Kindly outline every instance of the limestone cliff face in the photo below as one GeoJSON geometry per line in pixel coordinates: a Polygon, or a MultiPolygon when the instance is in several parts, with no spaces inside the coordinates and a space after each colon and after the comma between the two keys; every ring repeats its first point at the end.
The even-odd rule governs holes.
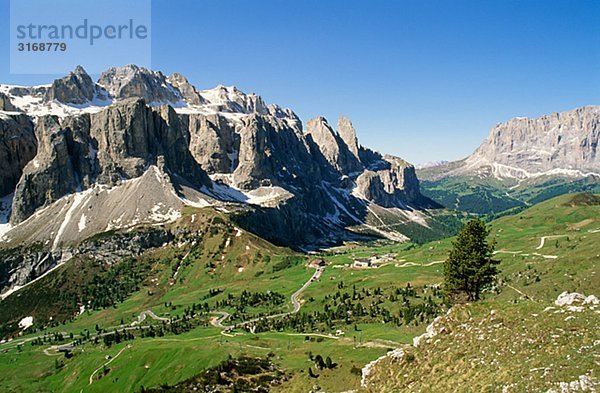
{"type": "Polygon", "coordinates": [[[503,123],[499,124],[491,130],[488,138],[465,162],[465,167],[474,168],[492,164],[499,164],[525,171],[531,174],[546,172],[554,170],[571,170],[600,173],[600,155],[598,151],[598,144],[600,137],[600,106],[588,106],[573,110],[549,115],[534,119],[526,118],[515,118],[503,123]]]}
{"type": "Polygon", "coordinates": [[[39,119],[35,130],[39,143],[37,155],[24,169],[22,178],[16,187],[12,210],[11,222],[15,224],[27,219],[36,209],[49,204],[68,194],[89,188],[93,184],[114,185],[125,179],[131,179],[143,175],[151,164],[163,164],[168,172],[185,178],[200,186],[210,186],[210,180],[189,152],[187,138],[182,123],[171,107],[165,106],[153,109],[145,105],[144,100],[129,98],[98,113],[65,118],[61,120],[54,116],[45,116],[39,119]]]}
{"type": "Polygon", "coordinates": [[[97,152],[95,157],[99,165],[98,175],[100,183],[113,184],[123,178],[131,178],[139,176],[143,173],[149,161],[156,153],[158,142],[153,120],[152,111],[145,105],[143,100],[131,98],[90,117],[90,137],[94,139],[95,143],[93,147],[97,152]]]}
{"type": "Polygon", "coordinates": [[[38,137],[38,152],[34,159],[25,166],[22,177],[16,188],[13,203],[11,219],[11,223],[18,223],[30,216],[36,209],[65,195],[76,191],[78,184],[78,180],[69,151],[71,138],[68,130],[62,129],[57,118],[52,116],[46,116],[39,119],[35,131],[38,137]]]}
{"type": "Polygon", "coordinates": [[[146,170],[148,166],[155,163],[158,156],[163,156],[166,165],[170,171],[196,181],[201,185],[207,185],[209,181],[206,175],[193,158],[188,149],[188,144],[185,126],[170,106],[163,106],[153,109],[147,106],[144,100],[134,98],[122,101],[98,113],[90,115],[90,130],[91,144],[95,157],[98,162],[98,181],[105,184],[114,184],[124,178],[134,178],[142,175],[146,170]]]}
{"type": "Polygon", "coordinates": [[[291,127],[283,120],[259,115],[252,115],[243,119],[242,123],[238,130],[240,137],[240,144],[238,156],[238,163],[233,173],[233,178],[236,186],[246,189],[250,189],[263,185],[297,186],[312,182],[317,182],[321,179],[321,175],[311,155],[309,148],[299,129],[291,127]]]}
{"type": "Polygon", "coordinates": [[[330,127],[326,119],[322,117],[318,117],[309,121],[306,126],[306,132],[312,139],[317,146],[325,162],[341,173],[345,174],[361,170],[363,167],[357,156],[352,153],[341,136],[330,127]]]}
{"type": "Polygon", "coordinates": [[[23,114],[16,115],[0,115],[0,197],[12,193],[21,176],[23,168],[35,156],[37,149],[37,141],[34,132],[34,127],[33,123],[29,117],[23,114]]]}
{"type": "Polygon", "coordinates": [[[419,188],[419,183],[413,166],[396,157],[386,156],[385,160],[390,165],[386,168],[378,170],[366,170],[356,179],[356,194],[383,207],[399,207],[404,206],[416,201],[420,197],[419,188]]]}
{"type": "MultiPolygon", "coordinates": [[[[160,164],[164,159],[164,166],[167,172],[186,179],[198,187],[211,187],[211,181],[207,174],[193,157],[189,150],[189,138],[187,132],[187,125],[170,105],[164,105],[152,110],[152,118],[156,141],[156,145],[151,149],[155,152],[150,159],[153,163],[156,157],[165,157],[157,162],[160,164]]],[[[141,104],[145,106],[143,102],[141,104]]]]}
{"type": "Polygon", "coordinates": [[[340,136],[350,151],[356,158],[360,160],[359,155],[359,147],[358,140],[356,135],[356,131],[350,120],[344,116],[340,116],[338,120],[337,129],[340,136]]]}
{"type": "Polygon", "coordinates": [[[195,114],[182,116],[182,121],[187,124],[190,151],[195,160],[199,163],[206,172],[210,174],[231,172],[237,163],[235,152],[239,150],[239,135],[235,133],[235,128],[223,117],[216,114],[209,115],[195,114]]]}
{"type": "Polygon", "coordinates": [[[96,85],[91,78],[81,66],[77,66],[70,74],[62,78],[55,80],[49,89],[45,93],[44,100],[47,102],[55,100],[67,104],[84,104],[92,101],[98,96],[103,99],[108,99],[106,92],[96,85]]]}

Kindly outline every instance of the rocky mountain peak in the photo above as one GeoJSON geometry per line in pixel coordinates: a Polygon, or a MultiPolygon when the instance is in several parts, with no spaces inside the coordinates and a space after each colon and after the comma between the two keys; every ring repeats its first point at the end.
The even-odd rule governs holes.
{"type": "Polygon", "coordinates": [[[167,82],[167,78],[159,71],[155,71],[134,65],[127,65],[122,67],[112,67],[102,73],[99,78],[98,84],[107,90],[112,97],[119,99],[134,97],[141,98],[150,103],[176,103],[182,100],[182,94],[167,82]]]}
{"type": "Polygon", "coordinates": [[[208,103],[200,94],[196,87],[189,83],[186,77],[178,73],[174,73],[167,78],[167,82],[180,92],[183,97],[188,104],[195,105],[200,105],[208,103]]]}
{"type": "Polygon", "coordinates": [[[359,170],[363,167],[357,156],[350,151],[348,146],[337,132],[334,131],[324,117],[320,116],[308,121],[306,125],[306,134],[309,135],[317,146],[324,160],[332,166],[336,170],[344,174],[350,173],[359,170]]]}
{"type": "Polygon", "coordinates": [[[328,122],[326,118],[319,116],[309,120],[306,124],[306,134],[310,135],[323,154],[323,155],[330,163],[335,164],[339,158],[339,147],[337,135],[328,122]]]}
{"type": "MultiPolygon", "coordinates": [[[[132,65],[107,69],[95,84],[81,66],[49,87],[19,88],[1,86],[8,99],[17,101],[25,114],[3,113],[0,119],[0,147],[10,146],[6,154],[15,165],[1,164],[9,170],[0,171],[3,195],[14,192],[10,222],[22,234],[26,234],[33,221],[43,223],[41,216],[70,200],[76,202],[83,197],[99,201],[105,190],[122,189],[129,197],[126,203],[114,205],[110,216],[118,218],[137,203],[137,188],[156,181],[162,190],[145,210],[123,216],[131,218],[132,223],[118,222],[119,227],[146,222],[138,215],[151,215],[161,201],[163,210],[176,209],[187,203],[218,206],[230,202],[270,209],[253,212],[250,221],[254,230],[282,243],[327,242],[342,235],[346,227],[365,224],[372,219],[366,206],[373,203],[385,207],[405,209],[421,206],[419,187],[412,166],[398,159],[386,157],[358,145],[354,125],[345,117],[340,118],[336,132],[323,116],[308,122],[304,132],[302,123],[292,110],[273,104],[267,106],[259,95],[220,85],[210,90],[198,90],[183,75],[175,73],[167,77],[163,73],[132,65]],[[110,98],[103,103],[97,102],[100,91],[110,98]],[[53,99],[46,105],[39,96],[45,94],[53,99]],[[24,129],[21,133],[16,132],[15,125],[24,129]]],[[[98,226],[90,224],[89,228],[106,228],[109,223],[100,219],[98,226]]],[[[72,234],[74,238],[92,233],[79,231],[72,234]]],[[[386,231],[374,231],[379,235],[389,236],[386,231]]],[[[57,245],[66,238],[52,241],[57,245]]]]}
{"type": "Polygon", "coordinates": [[[338,120],[337,129],[338,132],[343,141],[344,141],[352,153],[358,158],[359,156],[359,146],[356,134],[356,131],[350,120],[344,116],[340,116],[338,120]]]}
{"type": "Polygon", "coordinates": [[[13,105],[10,99],[10,97],[3,93],[0,93],[0,111],[11,111],[9,112],[19,111],[19,109],[13,105]]]}
{"type": "Polygon", "coordinates": [[[200,95],[208,105],[218,111],[236,113],[268,115],[269,109],[260,96],[253,93],[246,94],[239,90],[234,86],[227,86],[219,85],[212,89],[200,91],[200,95]]]}
{"type": "Polygon", "coordinates": [[[80,105],[92,101],[95,97],[98,91],[97,87],[91,78],[87,73],[84,68],[78,65],[75,69],[66,76],[62,78],[55,80],[45,94],[44,99],[45,102],[49,102],[55,100],[62,103],[80,105]]]}
{"type": "Polygon", "coordinates": [[[183,75],[179,73],[175,72],[168,77],[168,81],[173,84],[174,83],[185,84],[189,84],[189,82],[187,78],[183,75]]]}
{"type": "Polygon", "coordinates": [[[81,65],[77,65],[73,71],[71,73],[75,75],[83,77],[88,76],[89,76],[85,69],[81,65]]]}

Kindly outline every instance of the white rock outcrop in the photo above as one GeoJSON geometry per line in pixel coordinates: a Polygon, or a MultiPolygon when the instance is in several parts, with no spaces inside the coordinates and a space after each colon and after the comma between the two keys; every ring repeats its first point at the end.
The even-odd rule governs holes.
{"type": "Polygon", "coordinates": [[[424,340],[435,337],[436,335],[445,331],[445,329],[440,323],[443,317],[439,316],[434,319],[435,320],[426,327],[426,332],[419,336],[413,338],[413,346],[418,347],[421,343],[424,340]]]}
{"type": "Polygon", "coordinates": [[[366,387],[368,383],[368,378],[377,364],[385,359],[389,358],[397,360],[403,358],[405,355],[405,351],[401,348],[397,348],[378,358],[372,361],[363,367],[362,371],[361,384],[362,387],[366,387]]]}
{"type": "Polygon", "coordinates": [[[600,304],[600,300],[594,295],[590,295],[586,297],[585,295],[575,292],[570,293],[566,291],[559,295],[555,302],[555,305],[560,306],[568,306],[574,303],[580,303],[584,305],[589,304],[597,305],[600,304]]]}

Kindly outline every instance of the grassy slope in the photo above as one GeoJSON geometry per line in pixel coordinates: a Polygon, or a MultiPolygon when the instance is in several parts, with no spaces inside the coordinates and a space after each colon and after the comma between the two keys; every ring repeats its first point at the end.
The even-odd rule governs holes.
{"type": "Polygon", "coordinates": [[[523,302],[518,304],[496,301],[489,301],[465,307],[459,307],[443,319],[444,332],[424,343],[418,348],[407,348],[408,355],[403,359],[394,360],[387,358],[378,365],[366,390],[374,392],[418,391],[425,392],[547,392],[550,388],[561,392],[560,383],[578,381],[580,376],[587,376],[598,382],[597,366],[598,342],[597,328],[599,320],[598,314],[599,305],[594,309],[587,307],[581,312],[571,312],[564,307],[547,309],[552,303],[523,302]]]}
{"type": "MultiPolygon", "coordinates": [[[[316,384],[326,391],[342,391],[358,387],[360,377],[350,372],[353,366],[359,367],[385,353],[388,349],[410,341],[424,330],[424,325],[396,327],[379,323],[360,324],[358,333],[346,330],[345,338],[305,340],[305,336],[289,332],[272,332],[225,337],[214,327],[199,327],[185,334],[135,340],[108,366],[110,373],[88,386],[90,374],[106,363],[106,355],[114,356],[129,344],[124,343],[110,347],[88,345],[71,359],[44,354],[46,346],[24,346],[19,352],[13,343],[0,348],[7,351],[0,353],[0,391],[74,391],[139,390],[142,386],[156,386],[163,383],[174,384],[218,363],[229,355],[247,354],[261,356],[271,351],[275,353],[275,361],[295,375],[279,389],[283,391],[306,391],[316,384]],[[330,357],[340,365],[334,370],[322,371],[318,381],[307,377],[306,370],[311,364],[307,355],[308,351],[330,357]],[[60,359],[66,364],[61,369],[55,369],[55,359],[60,359]],[[353,335],[357,335],[361,345],[354,349],[353,335]]],[[[506,217],[492,223],[493,233],[498,241],[498,249],[522,252],[518,254],[498,254],[504,283],[500,295],[490,297],[473,316],[486,315],[491,307],[516,320],[543,307],[536,302],[524,301],[520,291],[539,302],[549,302],[565,289],[594,294],[600,283],[594,272],[597,265],[599,232],[589,232],[600,228],[600,221],[593,220],[600,215],[600,206],[581,203],[571,206],[573,196],[563,196],[530,209],[514,217],[506,217]],[[541,250],[536,250],[541,236],[565,234],[569,236],[548,241],[541,250]],[[531,253],[535,252],[559,257],[551,260],[531,253]],[[516,300],[518,306],[509,305],[516,300]]],[[[151,309],[158,315],[177,314],[206,295],[211,287],[225,291],[210,302],[245,289],[255,291],[274,290],[288,296],[301,286],[313,272],[301,264],[273,273],[273,265],[291,252],[271,245],[245,232],[240,236],[226,226],[207,238],[201,251],[189,254],[194,258],[173,278],[174,265],[155,269],[142,288],[114,308],[84,313],[73,322],[50,331],[80,332],[84,328],[93,329],[94,325],[109,326],[133,321],[141,311],[151,309]],[[232,240],[224,252],[216,253],[229,236],[232,240]],[[216,262],[215,270],[207,269],[207,262],[216,262]],[[164,307],[165,302],[172,302],[176,309],[164,307]],[[272,260],[265,263],[263,256],[269,254],[272,260]]],[[[410,245],[357,245],[347,248],[346,253],[324,256],[333,265],[349,263],[351,257],[392,252],[397,254],[395,262],[378,269],[359,270],[328,267],[320,280],[307,289],[302,298],[315,300],[304,303],[303,311],[317,310],[325,294],[334,292],[341,280],[345,285],[370,288],[437,283],[441,281],[441,263],[450,248],[450,238],[414,248],[410,245]]],[[[180,249],[167,248],[157,251],[156,260],[172,261],[174,255],[185,254],[189,250],[184,246],[180,249]]],[[[184,217],[186,227],[192,226],[191,215],[200,213],[191,209],[184,217]]],[[[196,216],[198,228],[207,223],[196,216]]],[[[291,308],[287,301],[283,308],[291,308]]]]}
{"type": "Polygon", "coordinates": [[[441,391],[490,392],[501,391],[505,386],[508,392],[560,390],[560,382],[575,382],[583,375],[594,378],[598,384],[597,366],[598,340],[597,327],[600,322],[600,307],[587,307],[580,312],[557,307],[549,309],[560,292],[569,291],[599,295],[600,279],[597,270],[600,265],[600,219],[600,197],[565,195],[535,206],[514,217],[504,217],[492,223],[493,232],[498,240],[499,250],[522,251],[518,254],[496,254],[502,262],[503,291],[498,295],[489,295],[485,301],[453,310],[450,316],[443,317],[441,324],[446,330],[417,349],[411,347],[407,350],[410,355],[402,360],[387,359],[376,367],[369,391],[441,391]],[[546,241],[540,249],[540,236],[559,235],[546,241]],[[548,256],[530,255],[535,252],[548,256]]]}
{"type": "MultiPolygon", "coordinates": [[[[277,353],[276,361],[285,367],[299,372],[308,367],[309,362],[307,354],[310,350],[339,360],[353,345],[352,339],[323,339],[306,341],[305,336],[290,332],[279,332],[227,337],[220,335],[220,328],[202,327],[181,335],[139,339],[110,347],[87,345],[83,351],[76,351],[73,359],[66,359],[50,350],[51,356],[43,352],[49,345],[33,347],[26,343],[19,352],[16,341],[3,347],[0,380],[0,391],[78,391],[83,388],[90,391],[102,391],[117,389],[128,391],[138,390],[143,386],[157,386],[163,383],[174,384],[222,361],[229,355],[236,356],[243,353],[260,356],[272,351],[277,353]],[[90,375],[107,361],[105,356],[114,356],[131,343],[109,367],[111,373],[86,388],[90,375]],[[55,369],[55,358],[64,361],[65,367],[55,369]]],[[[195,215],[196,228],[219,227],[209,236],[204,237],[197,251],[192,250],[185,264],[173,280],[177,258],[190,252],[189,247],[170,246],[146,254],[143,259],[153,265],[152,271],[140,289],[121,303],[103,310],[86,312],[70,323],[41,331],[58,331],[77,334],[87,329],[93,331],[95,324],[106,328],[134,321],[141,311],[150,309],[160,316],[179,315],[186,306],[203,301],[213,303],[246,290],[259,292],[276,291],[284,295],[287,300],[281,309],[271,310],[256,308],[251,312],[278,312],[292,309],[288,297],[312,276],[313,270],[305,267],[303,263],[275,272],[274,267],[286,257],[298,255],[287,249],[276,247],[251,234],[230,227],[224,216],[225,225],[217,225],[212,221],[215,213],[209,210],[189,209],[179,224],[188,229],[193,227],[190,216],[195,215]],[[205,300],[210,289],[221,289],[223,293],[205,300]]],[[[66,275],[74,279],[79,276],[81,264],[67,264],[54,274],[22,290],[21,295],[12,299],[38,297],[34,303],[38,306],[49,289],[56,292],[53,284],[64,282],[59,278],[66,275]]],[[[359,350],[329,378],[333,386],[340,379],[351,377],[356,385],[357,377],[350,375],[351,365],[359,366],[385,352],[385,348],[364,347],[359,350]]],[[[20,302],[13,300],[0,307],[18,307],[20,302]]],[[[52,313],[51,307],[45,309],[45,313],[52,313]]]]}
{"type": "MultiPolygon", "coordinates": [[[[518,299],[521,295],[506,284],[526,293],[537,300],[552,300],[564,290],[594,293],[600,286],[600,276],[594,273],[600,260],[600,250],[597,245],[600,238],[600,207],[596,199],[590,201],[587,193],[586,194],[565,195],[541,203],[513,216],[506,216],[490,222],[491,236],[497,241],[495,258],[501,260],[500,271],[504,285],[503,290],[499,297],[504,300],[518,299]],[[543,236],[560,236],[547,239],[542,249],[537,249],[543,236]]],[[[451,247],[452,237],[417,247],[402,245],[373,245],[369,247],[354,246],[344,251],[348,254],[336,256],[332,260],[347,261],[354,256],[360,257],[374,254],[397,253],[398,266],[409,263],[424,265],[444,261],[451,247]]],[[[421,273],[429,271],[441,283],[442,263],[416,270],[421,273]]]]}

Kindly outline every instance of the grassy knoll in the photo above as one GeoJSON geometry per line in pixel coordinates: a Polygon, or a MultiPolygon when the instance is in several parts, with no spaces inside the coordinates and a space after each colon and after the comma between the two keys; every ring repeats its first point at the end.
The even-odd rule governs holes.
{"type": "Polygon", "coordinates": [[[584,306],[582,310],[556,306],[551,302],[538,303],[530,301],[513,304],[501,301],[489,301],[458,307],[440,321],[438,327],[442,332],[417,347],[405,347],[406,355],[400,359],[387,358],[377,365],[369,379],[369,384],[365,391],[374,392],[393,392],[406,390],[439,392],[450,391],[473,392],[526,392],[575,391],[562,389],[560,385],[575,382],[579,391],[581,380],[598,381],[596,356],[598,351],[597,330],[599,306],[584,306]]]}

